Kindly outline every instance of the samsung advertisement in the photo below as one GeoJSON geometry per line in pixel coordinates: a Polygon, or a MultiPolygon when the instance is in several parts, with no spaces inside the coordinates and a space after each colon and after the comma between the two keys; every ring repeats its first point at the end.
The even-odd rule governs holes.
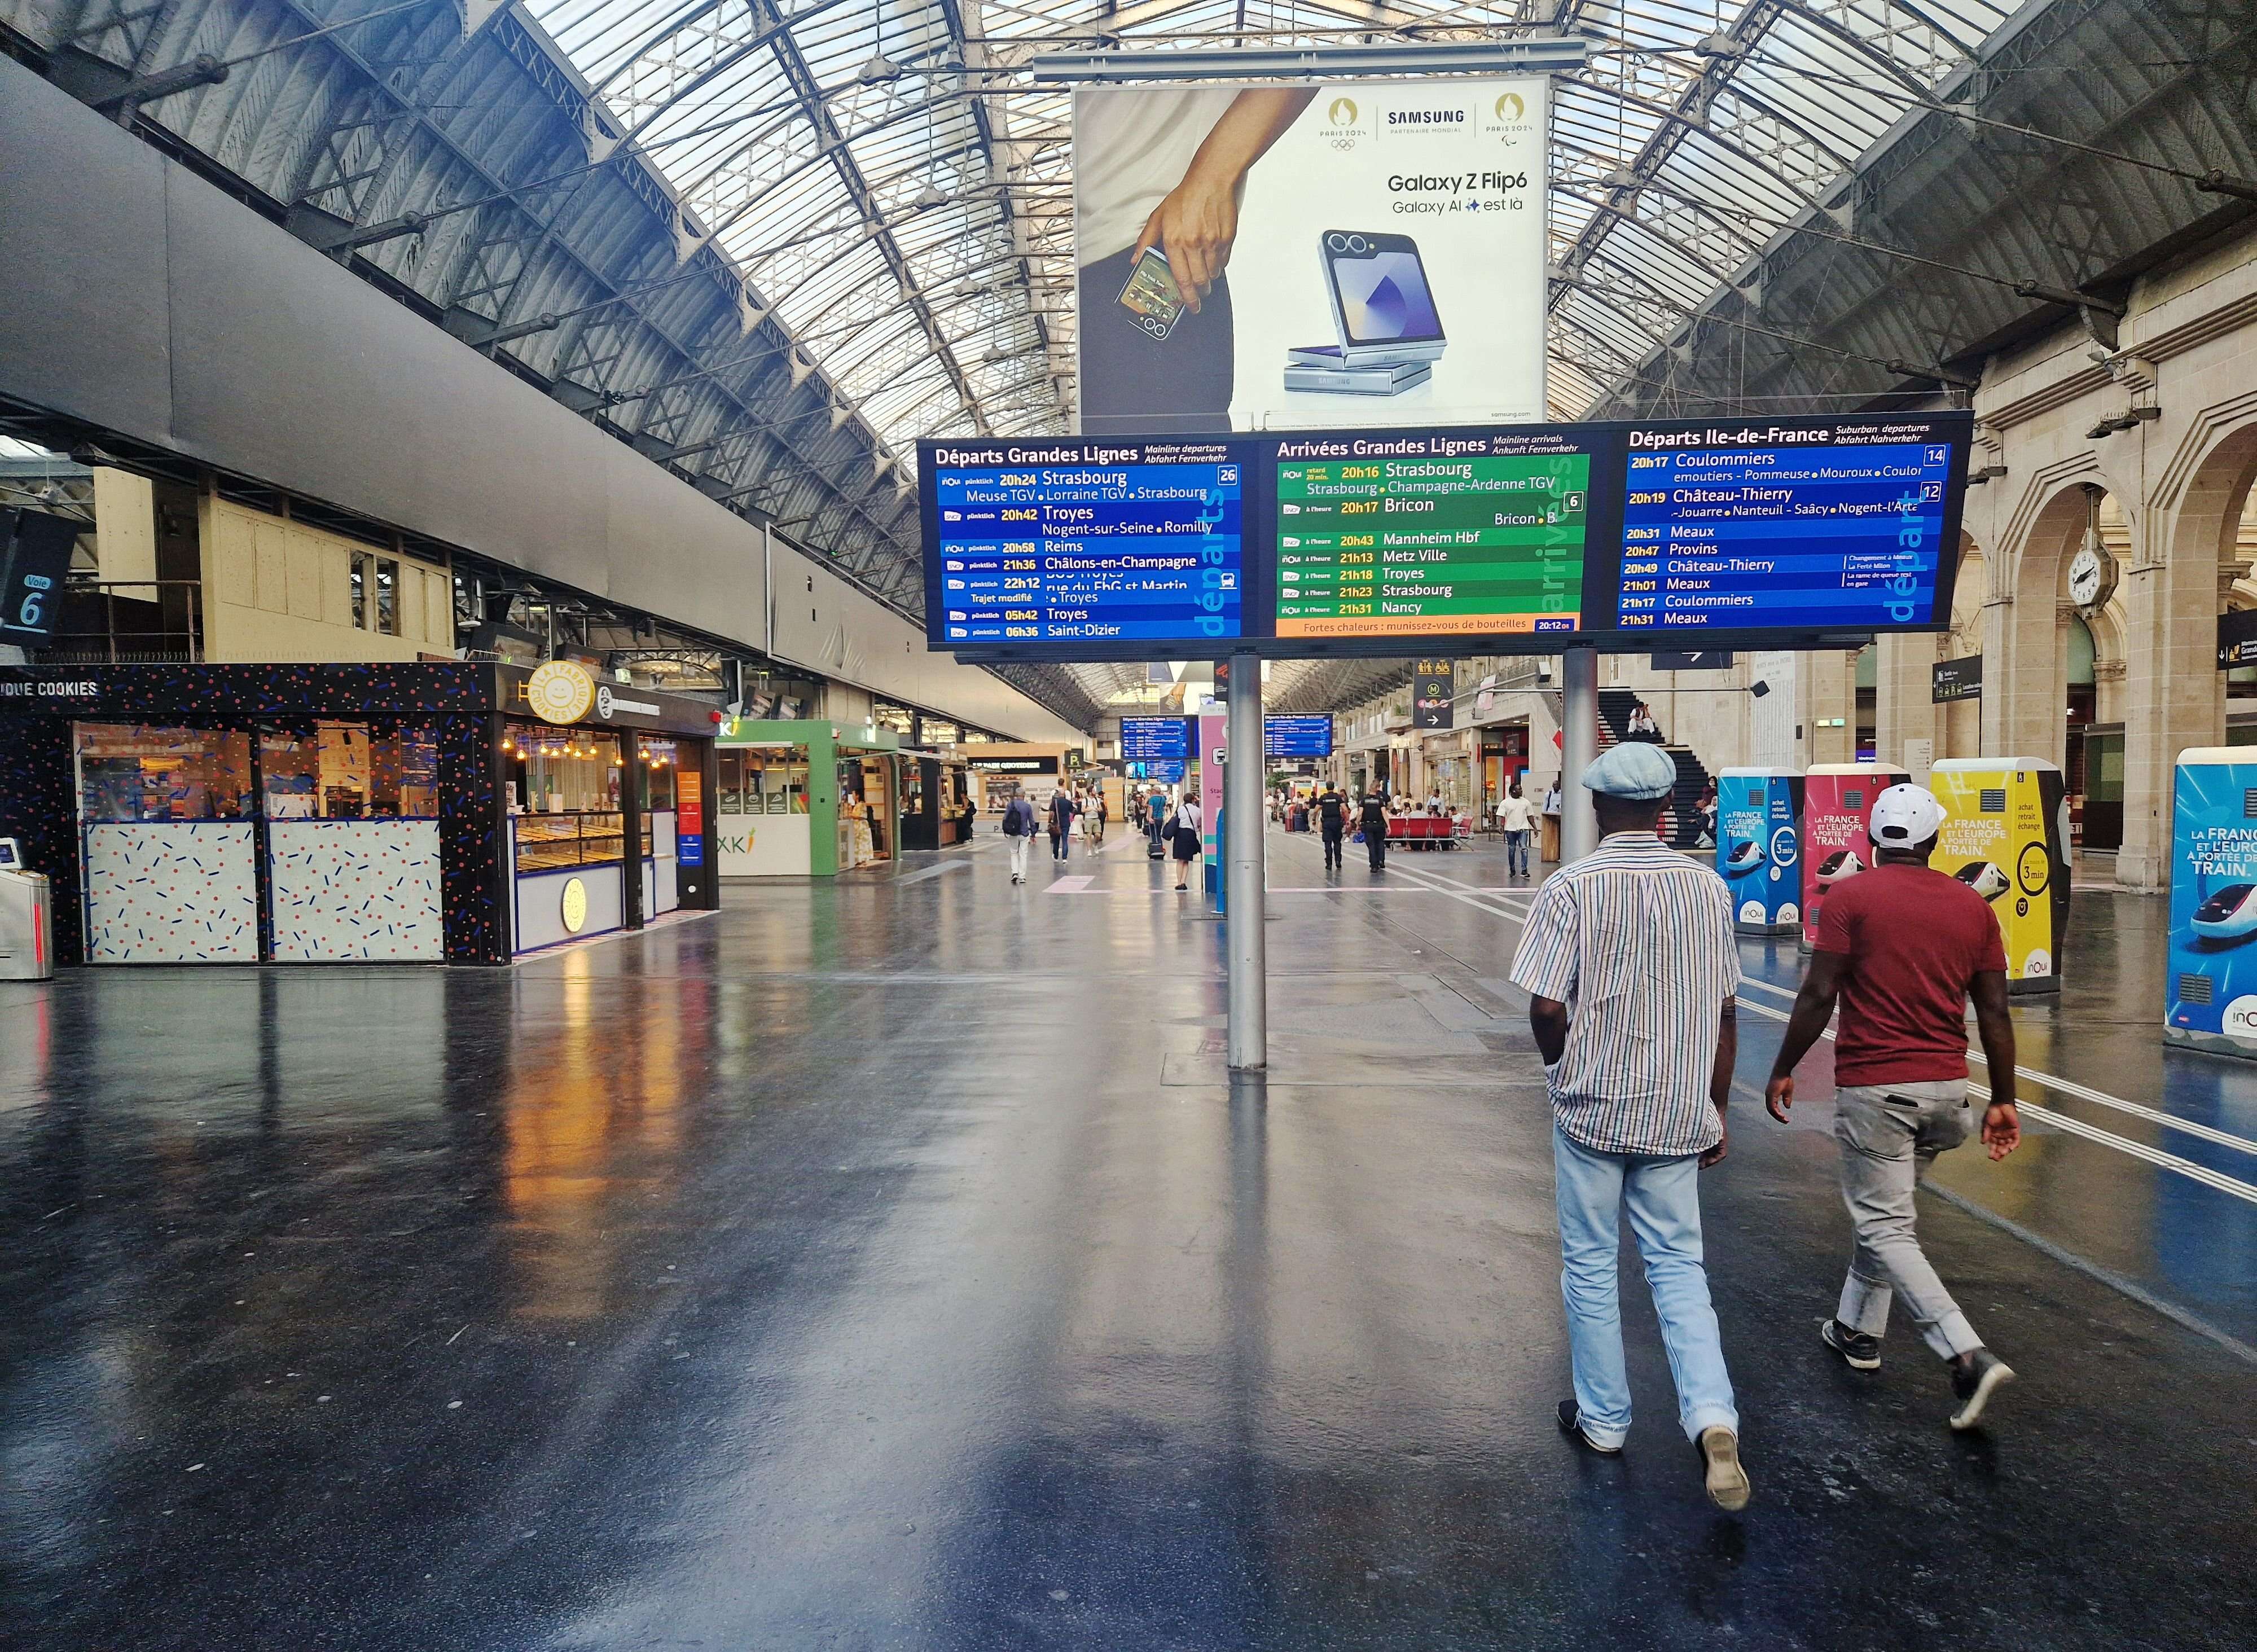
{"type": "Polygon", "coordinates": [[[1385,430],[1347,429],[1197,438],[987,439],[921,442],[919,469],[930,646],[973,659],[1143,660],[1246,642],[1270,657],[1412,653],[1428,642],[1461,652],[1552,653],[1571,643],[1649,650],[1666,634],[1695,648],[1855,646],[1877,632],[1942,630],[1949,625],[1972,416],[1962,412],[1385,430]]]}
{"type": "Polygon", "coordinates": [[[1236,85],[1084,89],[1075,98],[1074,162],[1081,430],[1090,435],[1541,420],[1545,413],[1546,176],[1548,78],[1539,76],[1305,87],[1236,85]]]}

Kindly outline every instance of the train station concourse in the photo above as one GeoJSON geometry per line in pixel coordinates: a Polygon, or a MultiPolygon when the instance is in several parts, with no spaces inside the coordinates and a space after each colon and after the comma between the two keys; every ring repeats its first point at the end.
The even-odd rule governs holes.
{"type": "Polygon", "coordinates": [[[686,1647],[914,1652],[2246,1648],[2257,1634],[2257,9],[2202,0],[0,0],[0,1652],[565,1652],[686,1647]]]}

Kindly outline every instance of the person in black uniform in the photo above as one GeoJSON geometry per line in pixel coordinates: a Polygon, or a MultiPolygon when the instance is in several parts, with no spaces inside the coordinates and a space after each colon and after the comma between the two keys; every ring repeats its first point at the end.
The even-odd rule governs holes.
{"type": "Polygon", "coordinates": [[[1372,872],[1383,871],[1389,822],[1387,811],[1377,794],[1366,794],[1362,801],[1358,825],[1363,835],[1372,872]]]}
{"type": "Polygon", "coordinates": [[[1343,857],[1343,839],[1346,832],[1348,809],[1347,797],[1335,787],[1328,784],[1313,801],[1324,848],[1327,872],[1341,871],[1343,857]]]}

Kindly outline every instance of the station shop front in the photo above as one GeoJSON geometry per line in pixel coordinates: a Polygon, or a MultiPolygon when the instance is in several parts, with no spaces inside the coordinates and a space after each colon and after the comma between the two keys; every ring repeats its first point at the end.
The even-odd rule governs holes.
{"type": "Polygon", "coordinates": [[[0,835],[18,837],[30,866],[52,879],[57,959],[63,964],[311,963],[491,963],[718,902],[704,817],[711,787],[711,709],[685,697],[596,683],[586,669],[429,661],[417,664],[147,665],[0,668],[0,835]],[[569,693],[540,695],[561,677],[569,693]]]}
{"type": "Polygon", "coordinates": [[[738,719],[725,723],[717,733],[717,787],[713,826],[717,870],[722,878],[826,877],[897,860],[902,846],[904,767],[919,764],[922,754],[901,752],[896,733],[888,729],[837,724],[826,719],[764,720],[738,719]]]}
{"type": "Polygon", "coordinates": [[[1023,796],[1039,810],[1046,805],[1051,793],[1070,781],[1072,767],[1080,750],[1060,744],[984,743],[964,750],[973,796],[980,815],[999,815],[1014,798],[1023,796]]]}

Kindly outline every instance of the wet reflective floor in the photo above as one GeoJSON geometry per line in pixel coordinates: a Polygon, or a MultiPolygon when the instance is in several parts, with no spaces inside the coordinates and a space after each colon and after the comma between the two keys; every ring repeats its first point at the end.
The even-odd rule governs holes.
{"type": "MultiPolygon", "coordinates": [[[[1711,1267],[1757,1498],[1737,1520],[1704,1503],[1642,1291],[1624,1295],[1638,1423],[1621,1459],[1575,1456],[1551,1423],[1566,1380],[1546,1109],[1518,994],[1503,982],[1520,905],[1493,853],[1409,858],[1327,884],[1313,841],[1272,836],[1270,1079],[1233,1088],[1222,1072],[1222,926],[1126,841],[1012,887],[993,834],[888,877],[727,890],[723,914],[497,971],[107,971],[0,993],[0,1643],[31,1648],[2242,1648],[2256,1591],[2257,1370],[2237,1349],[2257,1204],[2091,1137],[2046,1131],[2002,1170],[1958,1154],[1944,1180],[1973,1209],[1924,1199],[1923,1235],[1978,1329],[2022,1372],[1982,1434],[1951,1437],[1943,1376],[1901,1324],[1877,1377],[1840,1369],[1816,1343],[1847,1250],[1822,1099],[1785,1130],[1742,1094],[1729,1160],[1705,1180],[1711,1267]]],[[[2246,1137],[2252,1080],[2217,1062],[2186,1096],[2133,1003],[2145,903],[2110,897],[2079,908],[2120,962],[2027,1021],[2027,1064],[2246,1137]]],[[[2256,1160],[2140,1116],[2056,1095],[2063,1112],[2248,1179],[2256,1160]]],[[[1744,1015],[1741,1079],[1759,1086],[1778,1024],[1744,1015]]],[[[1749,947],[1750,964],[1791,987],[1794,961],[1749,947]]]]}

